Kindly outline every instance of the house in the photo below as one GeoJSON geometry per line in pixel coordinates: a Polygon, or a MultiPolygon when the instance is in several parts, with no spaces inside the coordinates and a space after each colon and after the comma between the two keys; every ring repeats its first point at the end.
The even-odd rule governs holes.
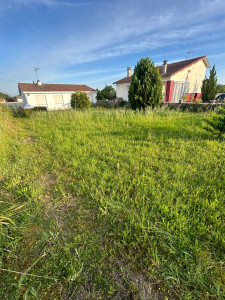
{"type": "Polygon", "coordinates": [[[85,85],[63,84],[42,84],[40,80],[38,80],[37,83],[18,83],[18,87],[21,98],[22,96],[24,107],[31,107],[42,106],[47,107],[47,110],[65,109],[71,107],[70,100],[71,102],[71,95],[79,91],[83,91],[86,92],[89,98],[90,102],[94,103],[98,100],[96,100],[97,91],[85,85]]]}
{"type": "Polygon", "coordinates": [[[0,103],[5,103],[6,102],[4,98],[0,98],[0,103]]]}
{"type": "Polygon", "coordinates": [[[17,98],[16,96],[17,102],[23,102],[23,100],[21,96],[17,96],[17,98]]]}
{"type": "MultiPolygon", "coordinates": [[[[191,97],[196,98],[201,96],[201,91],[202,81],[204,80],[207,68],[210,68],[210,65],[208,61],[206,56],[196,57],[198,58],[189,59],[169,64],[167,60],[164,61],[163,65],[158,67],[159,72],[161,76],[163,83],[163,101],[176,103],[182,100],[183,96],[187,96],[187,102],[190,101],[191,97]]],[[[113,83],[116,85],[116,94],[118,98],[122,97],[124,100],[128,101],[128,92],[132,77],[131,73],[131,69],[129,66],[127,69],[127,77],[124,78],[113,83]]]]}

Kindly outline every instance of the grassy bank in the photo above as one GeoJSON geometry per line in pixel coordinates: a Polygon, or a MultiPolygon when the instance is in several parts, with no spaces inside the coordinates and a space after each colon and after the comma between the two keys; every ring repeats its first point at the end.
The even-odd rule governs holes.
{"type": "Polygon", "coordinates": [[[224,255],[225,251],[224,230],[225,143],[214,139],[202,129],[203,120],[209,115],[160,110],[144,114],[120,110],[112,111],[93,109],[87,112],[65,111],[33,114],[28,118],[13,118],[8,112],[0,111],[1,154],[0,161],[0,181],[1,209],[6,217],[9,209],[15,209],[10,217],[15,224],[3,225],[0,234],[1,259],[0,264],[0,299],[21,299],[26,296],[31,299],[223,299],[225,295],[224,255]]]}

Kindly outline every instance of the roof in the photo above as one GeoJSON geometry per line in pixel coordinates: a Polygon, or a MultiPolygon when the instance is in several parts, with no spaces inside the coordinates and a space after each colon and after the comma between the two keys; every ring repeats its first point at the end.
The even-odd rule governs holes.
{"type": "Polygon", "coordinates": [[[67,92],[86,91],[96,91],[86,85],[65,84],[46,84],[44,83],[40,85],[38,85],[35,83],[18,83],[19,88],[23,91],[26,92],[67,92]]]}
{"type": "Polygon", "coordinates": [[[210,65],[206,57],[207,56],[202,56],[200,57],[199,57],[191,59],[181,61],[169,64],[167,64],[167,71],[165,74],[161,74],[163,69],[163,66],[159,66],[158,68],[161,75],[162,76],[171,76],[184,69],[195,63],[196,63],[201,60],[203,60],[205,64],[206,67],[210,67],[210,65]]]}
{"type": "MultiPolygon", "coordinates": [[[[207,68],[211,66],[210,65],[206,57],[207,56],[203,56],[178,62],[167,64],[167,70],[165,74],[162,74],[163,66],[158,66],[158,69],[161,76],[164,77],[171,76],[197,62],[201,60],[205,63],[205,65],[207,68]]],[[[128,77],[126,77],[118,81],[114,82],[114,84],[127,82],[131,82],[131,80],[132,76],[128,77]]]]}
{"type": "Polygon", "coordinates": [[[4,98],[0,98],[0,103],[6,102],[5,101],[5,99],[4,98]]]}
{"type": "Polygon", "coordinates": [[[120,83],[131,82],[132,75],[130,76],[128,76],[120,80],[113,83],[114,84],[120,83]]]}

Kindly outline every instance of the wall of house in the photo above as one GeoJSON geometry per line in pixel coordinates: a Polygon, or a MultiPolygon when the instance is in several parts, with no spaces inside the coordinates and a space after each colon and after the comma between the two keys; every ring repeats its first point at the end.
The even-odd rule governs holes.
{"type": "MultiPolygon", "coordinates": [[[[126,101],[128,101],[128,93],[130,85],[130,83],[126,82],[128,83],[122,83],[116,84],[116,97],[118,98],[122,98],[126,101]]],[[[162,93],[163,96],[162,101],[166,101],[166,84],[167,84],[166,80],[163,80],[162,93]]]]}
{"type": "Polygon", "coordinates": [[[188,81],[190,82],[189,87],[189,93],[201,93],[202,81],[204,80],[206,72],[206,67],[203,61],[204,60],[201,60],[196,63],[195,63],[172,76],[171,75],[171,80],[176,81],[184,81],[182,82],[188,81]]]}
{"type": "MultiPolygon", "coordinates": [[[[37,106],[47,106],[48,111],[49,110],[66,109],[72,108],[71,107],[70,102],[72,93],[70,92],[54,92],[56,93],[50,92],[39,93],[37,92],[22,92],[21,95],[23,100],[24,106],[29,105],[34,107],[37,106]],[[38,104],[37,105],[36,96],[40,96],[38,95],[44,95],[46,101],[46,105],[42,105],[38,104]],[[62,95],[63,103],[61,104],[55,104],[54,94],[55,95],[62,95]]],[[[94,91],[89,91],[91,92],[86,92],[88,96],[91,103],[96,103],[97,101],[96,97],[98,92],[94,91]]]]}
{"type": "Polygon", "coordinates": [[[122,98],[126,101],[128,101],[128,90],[129,92],[130,83],[128,82],[124,83],[120,83],[116,84],[116,97],[118,98],[122,98]]]}
{"type": "Polygon", "coordinates": [[[162,102],[166,102],[166,95],[167,81],[163,80],[162,90],[162,94],[163,98],[162,96],[162,102]]]}

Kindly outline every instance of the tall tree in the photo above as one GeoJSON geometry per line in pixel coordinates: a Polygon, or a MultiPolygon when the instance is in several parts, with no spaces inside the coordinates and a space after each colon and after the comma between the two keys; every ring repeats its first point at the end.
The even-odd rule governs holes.
{"type": "Polygon", "coordinates": [[[8,94],[0,92],[0,98],[2,98],[6,100],[6,102],[16,102],[17,100],[16,96],[14,97],[8,95],[8,94]]]}
{"type": "Polygon", "coordinates": [[[106,85],[102,90],[98,90],[97,95],[97,100],[103,100],[103,101],[107,100],[111,100],[116,98],[116,93],[115,89],[111,86],[106,85]]]}
{"type": "Polygon", "coordinates": [[[209,78],[204,79],[203,81],[202,88],[201,93],[202,91],[202,99],[203,101],[207,101],[215,99],[215,97],[217,93],[217,79],[215,66],[215,64],[211,70],[210,69],[210,74],[209,78]]]}
{"type": "Polygon", "coordinates": [[[154,107],[158,106],[162,99],[162,81],[158,69],[150,59],[147,57],[140,60],[135,67],[130,86],[128,96],[132,109],[136,110],[137,109],[144,109],[148,107],[154,108],[154,107]]]}

